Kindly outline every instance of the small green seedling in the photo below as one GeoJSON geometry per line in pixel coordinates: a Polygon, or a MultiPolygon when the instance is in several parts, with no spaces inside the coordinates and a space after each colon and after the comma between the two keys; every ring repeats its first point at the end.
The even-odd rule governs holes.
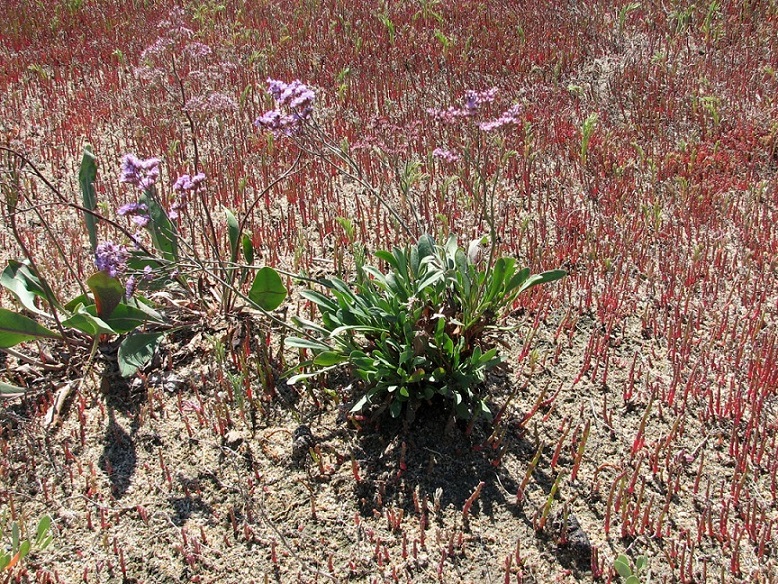
{"type": "Polygon", "coordinates": [[[640,555],[635,559],[634,570],[628,557],[624,554],[620,554],[614,562],[614,568],[623,580],[625,584],[649,584],[651,580],[650,570],[648,570],[648,561],[645,555],[640,555]],[[645,575],[645,581],[640,577],[645,575]]]}
{"type": "MultiPolygon", "coordinates": [[[[21,538],[19,524],[14,520],[10,525],[10,542],[5,543],[0,548],[0,573],[5,572],[9,572],[28,556],[33,551],[46,549],[52,541],[53,537],[49,532],[51,525],[51,516],[45,515],[40,520],[37,526],[35,538],[33,540],[21,538]]],[[[0,538],[5,539],[2,528],[0,528],[0,538]]]]}

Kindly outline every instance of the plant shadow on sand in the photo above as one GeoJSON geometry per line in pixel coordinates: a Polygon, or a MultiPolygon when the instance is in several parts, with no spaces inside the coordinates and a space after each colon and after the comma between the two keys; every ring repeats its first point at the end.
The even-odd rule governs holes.
{"type": "Polygon", "coordinates": [[[103,353],[104,365],[101,377],[101,388],[108,416],[108,421],[103,440],[103,450],[98,461],[98,467],[104,472],[110,483],[112,495],[117,500],[123,497],[130,486],[137,464],[137,455],[134,437],[140,425],[140,410],[146,396],[134,391],[132,386],[119,373],[116,357],[117,346],[108,345],[103,353]],[[130,420],[129,428],[125,429],[117,419],[117,411],[122,417],[130,420]]]}

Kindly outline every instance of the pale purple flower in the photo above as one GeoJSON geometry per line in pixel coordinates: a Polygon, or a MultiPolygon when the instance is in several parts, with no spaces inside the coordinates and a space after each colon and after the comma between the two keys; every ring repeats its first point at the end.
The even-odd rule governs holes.
{"type": "Polygon", "coordinates": [[[275,136],[292,136],[298,131],[300,127],[313,113],[313,104],[315,100],[315,93],[304,84],[298,80],[288,83],[268,78],[268,91],[277,103],[277,109],[266,112],[255,120],[255,126],[271,131],[275,136]]]}
{"type": "Polygon", "coordinates": [[[499,90],[495,87],[484,91],[467,90],[464,99],[464,103],[462,107],[449,107],[445,109],[430,108],[426,111],[437,120],[449,124],[457,123],[461,118],[473,117],[483,105],[493,102],[499,90]]]}
{"type": "Polygon", "coordinates": [[[193,42],[186,45],[183,51],[193,58],[202,58],[209,55],[213,52],[210,47],[200,42],[193,42]]]}
{"type": "Polygon", "coordinates": [[[173,186],[173,190],[182,193],[194,191],[198,191],[202,188],[201,184],[205,181],[206,177],[204,173],[199,173],[191,177],[187,174],[181,175],[176,181],[173,186]]]}
{"type": "Polygon", "coordinates": [[[231,97],[223,93],[214,91],[205,96],[196,96],[190,99],[184,106],[184,110],[194,112],[219,112],[236,110],[238,106],[237,102],[231,97]]]}
{"type": "Polygon", "coordinates": [[[433,157],[437,158],[449,163],[454,163],[458,161],[460,157],[457,153],[449,149],[435,148],[432,153],[433,157]]]}
{"type": "Polygon", "coordinates": [[[467,90],[465,94],[465,108],[469,111],[474,111],[478,109],[484,104],[493,102],[498,92],[498,88],[494,87],[483,91],[467,90]]]}
{"type": "Polygon", "coordinates": [[[169,213],[170,219],[177,219],[180,215],[179,211],[184,210],[188,202],[189,197],[191,193],[199,192],[204,189],[203,184],[206,178],[205,174],[199,173],[193,176],[186,174],[180,176],[173,185],[173,190],[178,193],[178,198],[171,206],[169,213]]]}
{"type": "Polygon", "coordinates": [[[133,202],[124,205],[118,208],[117,213],[120,216],[144,214],[148,214],[148,209],[147,205],[143,203],[133,202]]]}
{"type": "Polygon", "coordinates": [[[160,159],[155,157],[147,159],[141,159],[132,154],[126,154],[122,159],[122,170],[120,182],[128,183],[143,191],[150,189],[156,182],[159,177],[159,169],[160,159]]]}
{"type": "Polygon", "coordinates": [[[153,269],[150,265],[146,265],[144,268],[143,279],[147,281],[149,281],[153,279],[153,269]]]}
{"type": "Polygon", "coordinates": [[[124,246],[115,244],[111,242],[104,242],[97,246],[95,254],[95,264],[98,270],[102,271],[115,278],[122,274],[126,271],[129,254],[127,250],[124,246]]]}
{"type": "Polygon", "coordinates": [[[125,297],[127,301],[133,296],[138,284],[137,278],[133,275],[128,278],[125,285],[125,297]]]}
{"type": "Polygon", "coordinates": [[[484,122],[479,124],[479,129],[486,132],[493,131],[507,125],[516,124],[520,124],[520,116],[519,116],[521,109],[518,103],[507,110],[498,118],[484,122]]]}
{"type": "Polygon", "coordinates": [[[147,227],[151,220],[150,215],[135,215],[131,217],[131,221],[136,225],[141,228],[147,227]]]}
{"type": "Polygon", "coordinates": [[[146,227],[150,221],[150,217],[148,214],[148,208],[146,204],[134,202],[135,203],[129,203],[122,206],[116,211],[119,216],[126,216],[130,217],[133,223],[142,228],[146,227]]]}

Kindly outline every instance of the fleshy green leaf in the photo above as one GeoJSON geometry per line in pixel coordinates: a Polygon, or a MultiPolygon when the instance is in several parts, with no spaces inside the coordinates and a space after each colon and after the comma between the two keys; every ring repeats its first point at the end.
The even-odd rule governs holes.
{"type": "Polygon", "coordinates": [[[322,367],[326,367],[339,364],[345,362],[348,358],[344,355],[335,351],[325,351],[320,353],[314,358],[313,363],[318,366],[322,367]]]}
{"type": "Polygon", "coordinates": [[[161,254],[163,258],[171,262],[176,262],[178,258],[178,239],[175,227],[170,220],[166,212],[159,202],[156,196],[154,187],[152,186],[143,193],[140,198],[140,202],[147,205],[149,212],[149,216],[151,220],[148,227],[151,233],[152,242],[156,250],[161,254]]]}
{"type": "Polygon", "coordinates": [[[255,255],[254,253],[254,249],[251,237],[247,234],[243,233],[241,240],[243,255],[247,265],[253,265],[255,255]]]}
{"type": "Polygon", "coordinates": [[[17,397],[24,394],[26,391],[25,389],[8,384],[4,382],[0,382],[0,397],[6,398],[10,398],[17,397]]]}
{"type": "Polygon", "coordinates": [[[153,333],[139,333],[128,335],[122,342],[119,347],[117,357],[120,374],[124,377],[128,377],[134,375],[137,370],[147,365],[152,359],[163,336],[161,332],[153,333]]]}
{"type": "Polygon", "coordinates": [[[103,271],[98,271],[93,274],[86,280],[86,284],[90,289],[94,296],[98,316],[103,319],[111,315],[116,308],[120,303],[126,291],[119,280],[103,271]]]}
{"type": "Polygon", "coordinates": [[[74,328],[81,331],[90,336],[95,337],[100,334],[117,334],[107,323],[97,316],[90,314],[85,306],[79,304],[75,309],[73,314],[67,319],[62,321],[63,326],[74,328]]]}
{"type": "MultiPolygon", "coordinates": [[[[0,276],[0,284],[9,290],[17,299],[24,308],[34,313],[42,315],[48,314],[39,308],[35,305],[35,297],[47,299],[45,284],[39,279],[30,266],[15,260],[10,260],[7,266],[0,276]]],[[[49,289],[49,294],[53,299],[53,295],[49,289]]]]}
{"type": "Polygon", "coordinates": [[[230,247],[230,259],[231,263],[235,263],[237,260],[240,236],[239,225],[237,219],[230,209],[225,207],[224,210],[226,218],[228,230],[228,236],[230,247]]]}
{"type": "Polygon", "coordinates": [[[51,517],[48,515],[44,515],[39,521],[36,532],[36,545],[39,547],[44,540],[50,528],[51,524],[51,517]]]}
{"type": "MultiPolygon", "coordinates": [[[[97,205],[94,183],[96,179],[97,171],[96,159],[90,144],[85,144],[84,151],[79,173],[79,182],[82,195],[83,206],[85,210],[93,211],[97,205]]],[[[83,211],[84,218],[89,238],[91,251],[94,255],[97,246],[96,217],[87,211],[83,211]]]]}
{"type": "Polygon", "coordinates": [[[277,271],[267,266],[260,269],[255,277],[248,295],[249,299],[263,310],[268,311],[274,310],[282,304],[286,297],[287,291],[277,271]]]}
{"type": "Polygon", "coordinates": [[[617,572],[622,578],[626,578],[632,575],[632,570],[629,563],[629,559],[623,553],[616,558],[614,562],[614,567],[617,572]]]}
{"type": "Polygon", "coordinates": [[[44,327],[35,321],[23,315],[6,309],[0,308],[0,348],[8,348],[25,341],[31,340],[37,338],[60,338],[59,334],[44,327]]]}

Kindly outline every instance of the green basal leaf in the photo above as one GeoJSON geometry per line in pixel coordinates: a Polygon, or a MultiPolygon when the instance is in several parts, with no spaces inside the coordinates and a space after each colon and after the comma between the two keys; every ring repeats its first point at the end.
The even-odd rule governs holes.
{"type": "Polygon", "coordinates": [[[17,300],[26,310],[39,315],[47,315],[47,313],[36,306],[35,301],[36,296],[41,296],[28,287],[28,279],[20,273],[23,269],[28,269],[26,265],[16,262],[10,263],[0,275],[0,284],[10,291],[17,300]]]}
{"type": "Polygon", "coordinates": [[[519,289],[519,292],[523,292],[537,285],[550,282],[561,279],[567,275],[566,270],[552,270],[537,274],[532,276],[525,281],[519,289]]]}
{"type": "Polygon", "coordinates": [[[240,234],[238,221],[232,211],[225,207],[224,210],[226,218],[228,230],[228,236],[230,247],[230,259],[231,263],[235,263],[237,261],[239,246],[240,234]]]}
{"type": "Polygon", "coordinates": [[[125,288],[118,279],[109,275],[103,271],[98,271],[93,274],[86,280],[86,284],[93,293],[97,311],[97,315],[101,318],[105,318],[112,314],[123,298],[125,294],[125,288]]]}
{"type": "Polygon", "coordinates": [[[278,273],[273,269],[267,266],[260,269],[255,277],[248,295],[249,299],[263,310],[268,311],[274,310],[282,304],[286,297],[287,291],[278,273]]]}
{"type": "Polygon", "coordinates": [[[79,304],[86,306],[94,305],[93,299],[89,295],[85,294],[80,294],[68,302],[64,305],[64,309],[68,312],[73,312],[79,304]]]}
{"type": "Polygon", "coordinates": [[[626,578],[632,575],[632,570],[630,566],[629,560],[626,555],[622,554],[615,559],[614,563],[614,567],[617,572],[622,578],[626,578]]]}
{"type": "Polygon", "coordinates": [[[48,515],[44,515],[39,521],[36,532],[36,546],[40,546],[46,537],[51,525],[51,517],[48,515]]]}
{"type": "Polygon", "coordinates": [[[0,276],[0,283],[14,295],[23,307],[34,313],[43,315],[49,314],[35,306],[34,298],[37,297],[46,300],[50,298],[54,299],[57,309],[63,308],[57,302],[50,288],[42,281],[28,264],[13,260],[9,260],[6,268],[0,276]]]}
{"type": "Polygon", "coordinates": [[[313,372],[307,373],[303,373],[292,376],[286,381],[287,385],[294,385],[299,382],[308,379],[316,377],[326,372],[336,369],[339,365],[333,365],[335,366],[324,367],[313,372]]]}
{"type": "Polygon", "coordinates": [[[178,238],[175,226],[171,222],[167,213],[157,199],[155,187],[152,187],[143,192],[140,198],[140,202],[147,205],[150,219],[149,228],[151,235],[153,244],[155,248],[165,260],[176,263],[178,259],[178,238]]]}
{"type": "Polygon", "coordinates": [[[133,375],[140,369],[144,367],[151,362],[164,334],[160,332],[152,333],[137,333],[129,335],[123,340],[118,349],[117,358],[120,374],[124,377],[128,377],[133,375]]]}
{"type": "MultiPolygon", "coordinates": [[[[419,260],[422,260],[424,258],[435,254],[436,246],[435,240],[428,234],[423,234],[419,239],[417,245],[419,256],[419,260]]],[[[455,241],[456,239],[455,235],[454,237],[455,241]]]]}
{"type": "MultiPolygon", "coordinates": [[[[149,320],[149,316],[144,310],[122,303],[116,307],[110,316],[104,319],[107,324],[118,334],[128,333],[143,325],[149,320]]],[[[87,311],[91,313],[91,307],[87,307],[87,311]]]]}
{"type": "Polygon", "coordinates": [[[251,237],[247,234],[243,233],[241,240],[242,250],[243,254],[246,264],[250,266],[253,265],[255,256],[254,249],[251,237]]]}
{"type": "Polygon", "coordinates": [[[324,351],[331,350],[329,346],[321,342],[303,338],[293,337],[289,337],[284,340],[286,345],[293,348],[308,349],[315,351],[324,351]]]}
{"type": "Polygon", "coordinates": [[[312,290],[303,290],[299,293],[302,297],[313,302],[322,308],[332,312],[336,311],[338,307],[337,303],[331,299],[316,291],[312,290]]]}
{"type": "Polygon", "coordinates": [[[31,548],[31,544],[29,540],[25,540],[20,543],[18,554],[20,560],[24,559],[29,553],[31,548]]]}
{"type": "Polygon", "coordinates": [[[94,185],[97,173],[97,168],[96,159],[90,144],[85,145],[79,173],[79,183],[82,196],[82,204],[84,208],[83,215],[89,238],[91,251],[94,255],[97,245],[97,229],[96,231],[97,220],[94,214],[87,212],[96,210],[97,204],[96,194],[94,185]]]}
{"type": "Polygon", "coordinates": [[[23,342],[39,338],[49,338],[56,339],[61,338],[59,334],[46,328],[30,318],[15,312],[6,309],[0,308],[0,348],[8,348],[23,342]]]}
{"type": "Polygon", "coordinates": [[[101,334],[117,334],[107,323],[97,316],[91,314],[84,305],[80,304],[75,307],[73,314],[68,318],[62,321],[62,325],[67,327],[74,328],[90,336],[95,337],[101,334]]]}
{"type": "Polygon", "coordinates": [[[4,382],[0,382],[0,397],[6,398],[10,398],[17,397],[22,395],[27,391],[23,388],[22,388],[8,384],[4,382]]]}
{"type": "Polygon", "coordinates": [[[344,362],[349,358],[341,353],[334,351],[323,351],[317,355],[313,360],[313,362],[316,366],[327,367],[339,364],[344,362]]]}

